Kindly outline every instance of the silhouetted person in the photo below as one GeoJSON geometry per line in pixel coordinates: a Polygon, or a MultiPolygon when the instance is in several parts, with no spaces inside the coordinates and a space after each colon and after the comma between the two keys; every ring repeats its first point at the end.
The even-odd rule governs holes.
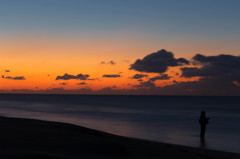
{"type": "Polygon", "coordinates": [[[206,125],[207,125],[210,118],[206,118],[205,113],[205,111],[203,111],[202,110],[201,115],[199,119],[199,122],[201,126],[201,129],[200,136],[203,140],[204,138],[204,137],[206,129],[206,125]]]}

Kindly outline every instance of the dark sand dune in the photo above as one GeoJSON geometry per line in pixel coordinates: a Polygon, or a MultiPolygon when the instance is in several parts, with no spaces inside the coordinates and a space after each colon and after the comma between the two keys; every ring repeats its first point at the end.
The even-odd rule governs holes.
{"type": "Polygon", "coordinates": [[[155,142],[124,137],[114,135],[74,125],[62,123],[28,119],[24,119],[0,117],[0,158],[7,159],[11,158],[34,159],[38,159],[42,158],[47,159],[59,159],[98,158],[110,159],[114,158],[119,159],[124,158],[128,159],[137,158],[173,158],[196,159],[240,159],[240,154],[236,154],[225,152],[214,151],[188,147],[155,142]]]}

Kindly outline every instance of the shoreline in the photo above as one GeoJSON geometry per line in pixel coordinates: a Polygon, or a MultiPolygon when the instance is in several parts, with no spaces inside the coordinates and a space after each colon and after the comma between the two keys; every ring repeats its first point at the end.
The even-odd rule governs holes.
{"type": "Polygon", "coordinates": [[[217,159],[236,159],[240,158],[240,154],[230,152],[226,152],[214,150],[210,150],[192,147],[184,146],[140,139],[116,135],[84,127],[71,124],[56,122],[32,119],[18,118],[0,117],[0,123],[1,127],[0,136],[0,157],[7,159],[20,158],[42,158],[57,159],[94,158],[121,158],[125,159],[144,158],[173,158],[182,157],[185,159],[202,159],[206,158],[217,159]]]}

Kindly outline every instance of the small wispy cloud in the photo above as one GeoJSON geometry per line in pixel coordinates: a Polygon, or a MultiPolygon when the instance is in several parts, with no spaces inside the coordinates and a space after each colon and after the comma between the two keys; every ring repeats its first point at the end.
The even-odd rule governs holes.
{"type": "Polygon", "coordinates": [[[116,62],[112,60],[107,62],[106,61],[102,61],[99,63],[103,65],[104,64],[115,65],[116,63],[116,62]]]}
{"type": "Polygon", "coordinates": [[[6,76],[2,75],[2,78],[6,79],[15,80],[25,80],[27,79],[23,76],[15,76],[17,77],[8,76],[4,77],[6,76]]]}

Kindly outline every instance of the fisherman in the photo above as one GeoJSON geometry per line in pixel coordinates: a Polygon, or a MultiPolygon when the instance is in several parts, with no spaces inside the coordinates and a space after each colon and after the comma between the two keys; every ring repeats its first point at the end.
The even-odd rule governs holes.
{"type": "Polygon", "coordinates": [[[201,126],[201,130],[200,135],[201,138],[204,138],[206,129],[206,125],[209,123],[209,119],[211,118],[206,118],[205,113],[205,111],[203,111],[202,110],[201,115],[199,119],[199,122],[201,126]]]}

